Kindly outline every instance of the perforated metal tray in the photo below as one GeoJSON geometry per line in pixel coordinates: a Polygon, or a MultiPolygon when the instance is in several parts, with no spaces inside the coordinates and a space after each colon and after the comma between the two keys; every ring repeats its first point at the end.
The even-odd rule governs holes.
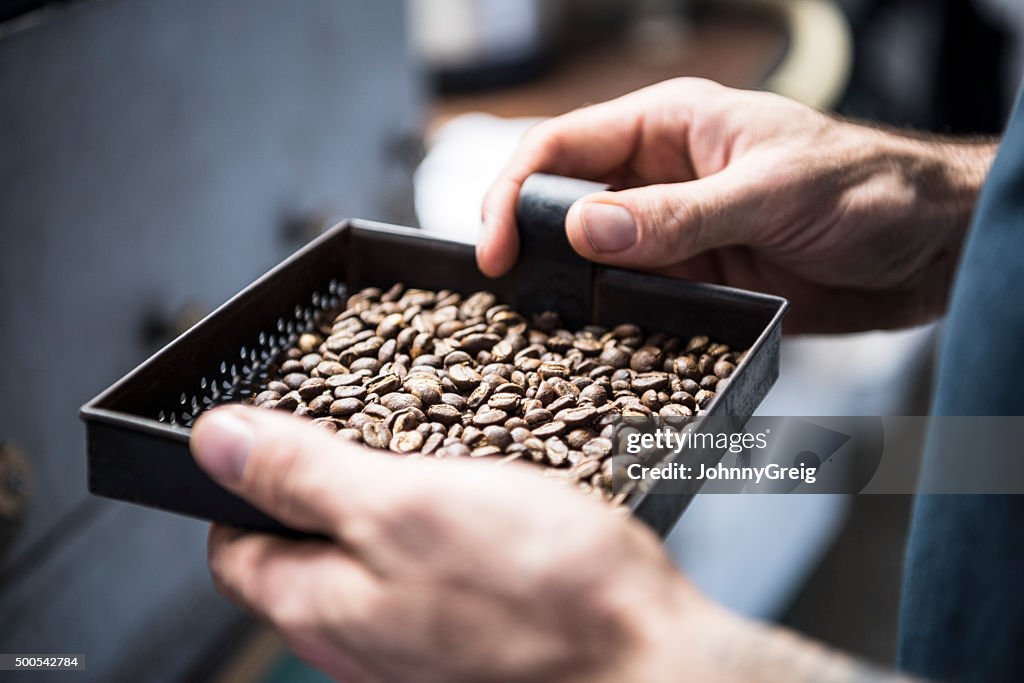
{"type": "MultiPolygon", "coordinates": [[[[343,221],[284,261],[83,407],[80,414],[86,425],[89,490],[94,494],[252,529],[288,532],[282,525],[212,482],[195,464],[188,449],[189,427],[200,412],[215,405],[244,398],[260,383],[265,365],[313,324],[318,313],[337,307],[349,291],[401,282],[413,287],[471,292],[485,288],[523,312],[557,310],[570,328],[589,323],[612,325],[626,322],[684,337],[705,333],[735,348],[750,348],[727,385],[707,409],[708,415],[727,416],[740,428],[778,377],[781,322],[788,302],[778,297],[594,265],[574,254],[564,235],[564,217],[574,199],[604,186],[552,176],[532,176],[522,191],[518,209],[521,243],[520,262],[508,276],[491,280],[478,272],[472,245],[437,238],[418,230],[358,220],[343,221]]],[[[628,502],[635,515],[663,535],[669,532],[697,488],[683,494],[635,493],[628,502]]]]}

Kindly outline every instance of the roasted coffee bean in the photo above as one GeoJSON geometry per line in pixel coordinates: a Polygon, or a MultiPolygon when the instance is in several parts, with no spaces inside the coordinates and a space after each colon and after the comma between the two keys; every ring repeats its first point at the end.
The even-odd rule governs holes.
{"type": "Polygon", "coordinates": [[[674,403],[670,403],[660,408],[658,412],[659,416],[665,418],[690,418],[693,414],[693,410],[686,406],[674,403]]]}
{"type": "Polygon", "coordinates": [[[724,360],[720,360],[714,364],[713,372],[718,378],[723,379],[729,378],[735,369],[735,365],[728,361],[724,360]]]}
{"type": "Polygon", "coordinates": [[[700,389],[700,387],[696,380],[685,379],[680,382],[680,390],[691,395],[695,395],[700,389]]]}
{"type": "Polygon", "coordinates": [[[313,413],[318,416],[323,416],[327,414],[334,400],[333,395],[326,393],[315,397],[308,402],[308,406],[313,413]]]}
{"type": "Polygon", "coordinates": [[[298,349],[305,354],[311,353],[317,349],[322,342],[321,336],[311,333],[305,333],[299,336],[297,344],[298,349]]]}
{"type": "Polygon", "coordinates": [[[310,376],[300,372],[293,372],[284,376],[283,381],[289,390],[297,390],[310,376]]]}
{"type": "Polygon", "coordinates": [[[349,427],[350,428],[343,428],[338,430],[337,435],[341,438],[352,441],[358,442],[362,442],[362,434],[361,430],[349,427]]]}
{"type": "Polygon", "coordinates": [[[469,457],[471,453],[471,449],[463,443],[455,443],[453,444],[446,445],[436,451],[436,457],[441,458],[469,457]]]}
{"type": "Polygon", "coordinates": [[[503,452],[501,448],[487,444],[489,445],[484,445],[473,448],[469,455],[472,457],[487,457],[501,455],[503,452]]]}
{"type": "Polygon", "coordinates": [[[504,449],[510,445],[513,441],[511,433],[506,427],[494,425],[483,428],[484,435],[488,443],[499,448],[504,449]]]}
{"type": "Polygon", "coordinates": [[[550,422],[553,418],[553,413],[545,408],[535,408],[525,413],[524,418],[528,425],[536,427],[535,426],[550,422]]]}
{"type": "Polygon", "coordinates": [[[575,406],[577,401],[573,395],[569,394],[558,397],[547,405],[547,409],[555,413],[567,408],[575,406]]]}
{"type": "Polygon", "coordinates": [[[478,333],[468,335],[459,341],[459,348],[472,356],[474,356],[481,351],[491,349],[502,340],[498,335],[486,333],[478,333]]]}
{"type": "Polygon", "coordinates": [[[425,439],[420,451],[425,455],[429,455],[435,453],[441,446],[445,438],[444,434],[440,433],[433,433],[425,439]]]}
{"type": "Polygon", "coordinates": [[[630,360],[630,368],[636,372],[641,373],[647,373],[661,368],[663,361],[663,354],[660,348],[652,346],[644,346],[636,351],[632,356],[630,360]]]}
{"type": "Polygon", "coordinates": [[[489,407],[504,411],[510,414],[514,413],[518,410],[521,399],[520,396],[514,393],[495,393],[488,399],[487,403],[489,407]]]}
{"type": "Polygon", "coordinates": [[[583,405],[579,407],[569,408],[556,413],[554,417],[556,422],[561,422],[569,428],[573,428],[589,424],[597,415],[596,409],[592,406],[583,405]]]}
{"type": "Polygon", "coordinates": [[[556,436],[553,436],[544,441],[544,451],[547,459],[550,464],[557,467],[566,461],[569,451],[569,447],[560,439],[556,436]]]}
{"type": "Polygon", "coordinates": [[[417,431],[399,431],[393,435],[389,443],[390,450],[398,453],[407,454],[421,449],[425,440],[423,435],[417,431]]]}
{"type": "Polygon", "coordinates": [[[301,396],[297,392],[293,391],[285,395],[276,402],[275,409],[289,411],[294,411],[302,402],[301,396]]]}
{"type": "Polygon", "coordinates": [[[700,382],[700,388],[711,391],[715,391],[719,380],[717,376],[713,375],[709,375],[702,378],[700,382]]]}
{"type": "Polygon", "coordinates": [[[566,442],[572,449],[581,449],[584,445],[597,436],[596,432],[591,429],[582,427],[571,430],[565,437],[566,442]]]}
{"type": "Polygon", "coordinates": [[[476,427],[483,427],[500,424],[507,419],[508,415],[505,411],[489,408],[483,408],[473,417],[472,422],[476,427]]]}
{"type": "Polygon", "coordinates": [[[405,380],[404,387],[405,391],[418,398],[424,406],[432,405],[440,402],[442,398],[441,383],[437,380],[432,378],[422,377],[411,377],[405,380]]]}
{"type": "Polygon", "coordinates": [[[391,392],[380,397],[380,404],[392,411],[397,411],[412,407],[422,409],[422,402],[415,395],[399,392],[391,392]]]}
{"type": "Polygon", "coordinates": [[[607,457],[611,452],[613,444],[610,439],[602,437],[596,437],[585,443],[581,448],[582,451],[587,457],[601,459],[607,457]]]}
{"type": "Polygon", "coordinates": [[[448,377],[455,386],[461,390],[470,390],[478,386],[482,379],[482,375],[468,364],[464,363],[449,367],[448,372],[448,377]]]}
{"type": "Polygon", "coordinates": [[[581,390],[579,398],[580,402],[587,402],[599,407],[607,402],[607,391],[602,384],[592,383],[581,390]]]}
{"type": "Polygon", "coordinates": [[[323,357],[317,353],[311,353],[304,356],[300,359],[301,371],[306,374],[311,374],[323,360],[323,357]]]}
{"type": "Polygon", "coordinates": [[[371,380],[367,385],[367,391],[371,393],[376,393],[382,396],[396,391],[403,385],[398,375],[390,374],[377,377],[371,380]]]}
{"type": "Polygon", "coordinates": [[[702,389],[697,392],[694,398],[698,408],[702,409],[706,408],[715,397],[715,392],[702,389]]]}
{"type": "MultiPolygon", "coordinates": [[[[415,408],[408,408],[393,413],[385,419],[385,424],[394,432],[415,430],[426,424],[426,417],[423,412],[415,408]]],[[[426,425],[428,432],[430,425],[426,425]]]]}
{"type": "Polygon", "coordinates": [[[539,438],[544,439],[564,433],[568,426],[563,422],[551,420],[533,428],[533,434],[539,438]]]}
{"type": "Polygon", "coordinates": [[[296,359],[291,359],[282,363],[280,370],[285,375],[295,373],[302,374],[306,374],[306,371],[302,363],[296,359]]]}
{"type": "Polygon", "coordinates": [[[252,402],[254,406],[259,406],[266,402],[271,400],[276,401],[281,398],[282,394],[277,391],[269,390],[265,390],[254,397],[252,402]]]}
{"type": "Polygon", "coordinates": [[[692,354],[697,354],[702,353],[709,343],[709,339],[707,336],[699,335],[691,338],[685,348],[685,353],[692,354]]]}
{"type": "Polygon", "coordinates": [[[362,438],[364,443],[371,447],[381,449],[385,449],[389,447],[392,438],[392,434],[389,428],[381,422],[376,421],[365,424],[362,428],[362,438]]]}
{"type": "Polygon", "coordinates": [[[332,389],[343,386],[351,386],[360,385],[363,379],[363,375],[356,373],[349,373],[345,372],[337,375],[327,376],[325,382],[327,387],[332,389]]]}
{"type": "Polygon", "coordinates": [[[343,418],[350,416],[360,411],[364,408],[364,404],[362,400],[355,398],[344,398],[333,401],[330,406],[329,411],[332,417],[343,418]]]}
{"type": "Polygon", "coordinates": [[[301,384],[297,390],[302,400],[307,402],[324,393],[327,389],[325,381],[321,378],[310,378],[301,384]]]}
{"type": "Polygon", "coordinates": [[[378,403],[370,403],[363,408],[363,412],[368,416],[375,419],[383,419],[389,416],[393,412],[390,408],[378,403]]]}
{"type": "Polygon", "coordinates": [[[601,466],[601,462],[599,459],[586,457],[578,461],[573,468],[573,474],[580,479],[585,479],[598,472],[601,466]]]}
{"type": "Polygon", "coordinates": [[[552,378],[566,379],[569,375],[569,369],[567,365],[561,363],[549,362],[543,362],[540,366],[537,371],[542,380],[548,380],[552,378]]]}
{"type": "Polygon", "coordinates": [[[695,381],[699,381],[701,374],[696,361],[691,355],[678,356],[674,361],[674,372],[681,378],[695,381]]]}
{"type": "Polygon", "coordinates": [[[336,399],[351,398],[356,398],[361,400],[365,399],[368,392],[365,387],[357,385],[350,386],[340,386],[333,390],[333,395],[336,399]]]}
{"type": "Polygon", "coordinates": [[[649,390],[662,391],[670,387],[670,383],[669,374],[662,372],[646,372],[641,374],[637,374],[631,381],[631,388],[638,393],[641,394],[649,390]]]}
{"type": "Polygon", "coordinates": [[[487,402],[493,390],[492,386],[485,382],[483,382],[474,389],[467,399],[468,408],[475,409],[479,408],[487,402]]]}

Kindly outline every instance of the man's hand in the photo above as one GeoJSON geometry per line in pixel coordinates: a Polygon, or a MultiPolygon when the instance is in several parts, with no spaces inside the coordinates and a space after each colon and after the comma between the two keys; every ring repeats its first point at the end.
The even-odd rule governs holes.
{"type": "Polygon", "coordinates": [[[909,325],[930,320],[943,312],[973,205],[995,152],[995,144],[914,137],[845,122],[772,94],[734,90],[703,80],[686,78],[666,82],[541,123],[532,129],[484,202],[484,226],[477,252],[480,268],[491,277],[505,273],[516,260],[518,248],[514,208],[523,180],[538,171],[605,181],[621,191],[587,196],[573,206],[565,223],[570,242],[581,255],[597,262],[782,294],[794,302],[786,327],[794,331],[834,332],[909,325]]]}
{"type": "Polygon", "coordinates": [[[220,591],[274,625],[298,654],[342,681],[653,681],[671,649],[658,656],[658,638],[687,639],[683,618],[709,605],[678,575],[653,533],[603,503],[541,477],[525,465],[495,466],[494,462],[401,459],[352,445],[295,418],[234,406],[213,411],[199,420],[191,438],[197,460],[216,480],[291,527],[325,536],[326,540],[295,541],[214,526],[209,541],[209,565],[220,591]]]}
{"type": "Polygon", "coordinates": [[[214,479],[289,526],[323,536],[323,540],[292,540],[213,525],[209,540],[209,563],[216,585],[225,594],[274,626],[297,655],[342,681],[445,682],[475,681],[680,683],[684,681],[766,683],[882,682],[894,680],[786,632],[744,621],[709,602],[677,571],[649,530],[602,502],[538,476],[529,466],[474,460],[404,459],[347,443],[298,418],[237,406],[217,409],[198,419],[190,442],[197,461],[214,479]]]}

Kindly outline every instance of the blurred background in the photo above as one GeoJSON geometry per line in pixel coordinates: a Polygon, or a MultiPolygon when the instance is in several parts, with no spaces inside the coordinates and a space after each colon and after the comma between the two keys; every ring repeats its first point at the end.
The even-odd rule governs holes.
{"type": "MultiPolygon", "coordinates": [[[[205,570],[205,524],[87,495],[80,405],[339,217],[362,217],[413,225],[468,241],[475,240],[481,196],[525,130],[537,120],[679,75],[703,76],[734,86],[772,90],[824,109],[893,125],[950,133],[998,133],[1016,92],[1023,62],[1024,6],[1013,0],[345,0],[282,3],[266,0],[0,0],[0,355],[7,369],[0,394],[0,652],[73,652],[87,654],[88,670],[79,680],[182,681],[320,680],[290,657],[276,638],[216,595],[205,570]]],[[[702,496],[694,503],[668,541],[669,550],[705,591],[740,612],[783,623],[884,664],[893,662],[901,553],[910,502],[906,496],[702,496]]],[[[786,339],[781,379],[762,408],[763,415],[923,414],[928,410],[934,326],[895,333],[786,339]]],[[[916,458],[920,444],[910,440],[906,457],[916,458]]]]}

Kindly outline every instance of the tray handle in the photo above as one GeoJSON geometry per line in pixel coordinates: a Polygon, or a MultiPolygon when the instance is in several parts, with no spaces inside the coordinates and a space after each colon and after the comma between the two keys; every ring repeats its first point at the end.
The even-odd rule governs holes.
{"type": "Polygon", "coordinates": [[[581,179],[538,173],[528,177],[522,186],[517,205],[517,219],[520,243],[519,258],[512,274],[516,287],[516,297],[520,306],[533,311],[558,310],[567,326],[580,326],[590,321],[592,264],[578,255],[572,248],[565,233],[565,218],[573,202],[586,195],[607,190],[608,185],[581,179]]]}

